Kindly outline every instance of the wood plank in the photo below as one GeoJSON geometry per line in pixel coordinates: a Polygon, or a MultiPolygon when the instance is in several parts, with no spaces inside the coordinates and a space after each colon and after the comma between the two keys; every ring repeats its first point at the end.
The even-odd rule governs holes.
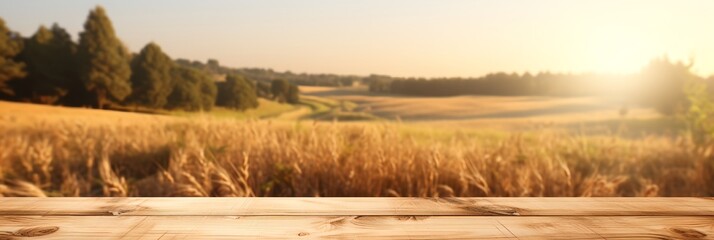
{"type": "Polygon", "coordinates": [[[706,198],[442,198],[438,199],[428,198],[0,198],[0,215],[53,215],[57,216],[70,215],[108,216],[113,215],[140,216],[207,216],[316,215],[338,215],[342,216],[361,215],[450,216],[477,216],[492,215],[515,216],[638,216],[642,215],[653,216],[714,216],[714,201],[706,198]]]}
{"type": "Polygon", "coordinates": [[[635,216],[601,217],[544,217],[462,216],[264,216],[0,216],[0,237],[19,237],[24,232],[34,232],[26,229],[39,228],[34,233],[53,239],[114,239],[118,238],[141,239],[199,239],[276,238],[321,237],[358,239],[367,238],[390,239],[580,239],[613,239],[617,238],[640,239],[711,239],[714,234],[714,217],[635,216]],[[40,231],[53,228],[57,231],[40,231]]]}

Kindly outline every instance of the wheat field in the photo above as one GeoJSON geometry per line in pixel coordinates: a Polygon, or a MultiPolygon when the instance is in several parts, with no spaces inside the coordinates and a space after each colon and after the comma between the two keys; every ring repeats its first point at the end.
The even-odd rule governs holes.
{"type": "Polygon", "coordinates": [[[81,117],[94,111],[81,109],[75,111],[91,111],[71,118],[10,118],[4,113],[0,123],[0,196],[334,196],[412,196],[417,197],[448,196],[484,196],[499,197],[524,196],[714,196],[714,146],[697,146],[685,138],[650,137],[631,139],[616,136],[586,137],[549,131],[531,134],[510,134],[503,138],[487,140],[456,132],[435,137],[404,130],[411,128],[407,123],[391,122],[352,124],[307,121],[293,122],[258,120],[233,120],[213,118],[179,118],[134,116],[112,122],[115,112],[106,117],[81,117]]]}
{"type": "MultiPolygon", "coordinates": [[[[510,121],[511,122],[522,122],[525,117],[532,120],[558,122],[569,122],[587,120],[603,120],[621,117],[619,111],[632,99],[614,96],[568,97],[527,96],[468,96],[430,97],[409,96],[369,92],[365,86],[347,87],[335,87],[301,86],[301,92],[306,95],[356,103],[358,111],[364,111],[386,119],[398,118],[410,121],[433,121],[437,120],[466,121],[481,123],[510,121]]],[[[645,119],[657,118],[659,114],[654,110],[629,104],[627,116],[645,119]]]]}

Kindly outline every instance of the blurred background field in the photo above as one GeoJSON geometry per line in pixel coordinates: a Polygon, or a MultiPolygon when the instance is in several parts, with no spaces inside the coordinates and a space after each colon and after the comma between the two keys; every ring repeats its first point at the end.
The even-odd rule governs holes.
{"type": "Polygon", "coordinates": [[[141,7],[121,2],[106,2],[109,8],[86,2],[0,2],[0,131],[0,196],[333,196],[458,197],[579,196],[714,196],[714,76],[711,72],[714,36],[706,30],[712,2],[586,2],[556,1],[517,4],[507,1],[470,1],[445,3],[366,1],[320,3],[320,12],[290,3],[270,4],[261,1],[245,6],[239,1],[204,4],[142,2],[141,7]],[[152,11],[133,11],[146,6],[153,6],[152,11]],[[384,10],[390,6],[405,16],[384,10]]]}
{"type": "Polygon", "coordinates": [[[263,100],[258,108],[243,112],[219,108],[206,112],[167,111],[157,114],[0,102],[0,178],[4,180],[0,192],[6,196],[422,196],[712,196],[712,146],[695,144],[683,134],[684,130],[674,119],[643,109],[621,116],[617,107],[603,104],[595,110],[568,108],[569,104],[587,104],[595,101],[587,98],[548,99],[477,97],[417,98],[401,96],[371,96],[368,92],[349,89],[307,87],[299,105],[289,105],[263,100]],[[557,109],[565,105],[565,111],[544,112],[542,116],[512,116],[507,113],[529,109],[557,109]],[[425,111],[421,102],[429,102],[430,120],[412,116],[413,111],[425,111]],[[473,105],[491,101],[494,105],[481,110],[473,105]],[[352,94],[325,95],[324,91],[348,91],[352,94]],[[344,120],[346,113],[369,117],[344,120]],[[527,101],[533,108],[517,105],[521,101],[527,101]],[[462,109],[458,111],[439,109],[439,103],[443,108],[462,109]],[[494,117],[477,117],[486,114],[494,117]]]}

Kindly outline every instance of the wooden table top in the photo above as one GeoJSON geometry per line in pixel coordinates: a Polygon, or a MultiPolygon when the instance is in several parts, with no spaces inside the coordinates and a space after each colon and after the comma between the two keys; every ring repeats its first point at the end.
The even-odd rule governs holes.
{"type": "Polygon", "coordinates": [[[698,239],[714,239],[714,198],[0,198],[0,239],[175,239],[336,238],[359,239],[369,238],[392,239],[698,239]]]}

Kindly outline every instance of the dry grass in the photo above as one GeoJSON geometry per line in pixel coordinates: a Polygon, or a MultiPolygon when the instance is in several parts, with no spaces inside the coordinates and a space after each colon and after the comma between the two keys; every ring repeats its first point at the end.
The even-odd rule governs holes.
{"type": "Polygon", "coordinates": [[[407,133],[400,124],[386,123],[355,124],[325,123],[300,124],[263,121],[235,121],[211,119],[177,120],[153,119],[120,124],[100,123],[86,124],[87,118],[73,121],[35,121],[27,124],[0,124],[0,195],[8,196],[424,196],[714,196],[714,146],[698,147],[685,139],[647,138],[628,140],[616,137],[576,137],[545,132],[531,136],[514,135],[498,141],[486,141],[457,134],[433,138],[407,133]]]}
{"type": "MultiPolygon", "coordinates": [[[[490,128],[507,129],[520,128],[528,124],[524,119],[531,122],[567,124],[585,121],[600,121],[617,119],[621,118],[620,112],[626,99],[595,97],[540,97],[518,96],[464,96],[442,97],[423,97],[392,95],[384,95],[369,93],[365,87],[348,87],[342,88],[301,86],[301,92],[308,95],[353,102],[359,104],[355,111],[363,111],[387,119],[393,119],[398,118],[405,121],[424,121],[428,122],[439,121],[445,121],[462,126],[486,126],[490,128]]],[[[641,119],[650,119],[660,117],[654,110],[629,106],[627,114],[628,118],[641,119]]]]}
{"type": "Polygon", "coordinates": [[[130,124],[134,122],[159,121],[170,121],[176,119],[169,116],[124,112],[107,110],[101,111],[85,108],[77,108],[61,107],[35,104],[0,101],[0,124],[7,125],[18,126],[16,125],[32,126],[42,122],[55,122],[59,121],[72,123],[77,122],[81,122],[81,124],[130,124]]]}

